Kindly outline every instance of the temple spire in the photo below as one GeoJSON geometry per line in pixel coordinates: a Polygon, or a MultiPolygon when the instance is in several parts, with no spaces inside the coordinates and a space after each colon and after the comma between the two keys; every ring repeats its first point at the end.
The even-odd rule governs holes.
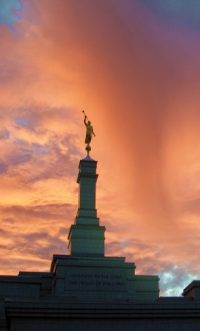
{"type": "Polygon", "coordinates": [[[98,176],[96,173],[97,161],[91,159],[89,155],[84,159],[80,160],[77,181],[79,185],[79,199],[77,215],[75,219],[75,223],[71,226],[68,238],[69,240],[69,249],[71,255],[82,256],[104,256],[104,237],[105,227],[99,225],[99,219],[97,218],[96,201],[96,183],[98,176]]]}

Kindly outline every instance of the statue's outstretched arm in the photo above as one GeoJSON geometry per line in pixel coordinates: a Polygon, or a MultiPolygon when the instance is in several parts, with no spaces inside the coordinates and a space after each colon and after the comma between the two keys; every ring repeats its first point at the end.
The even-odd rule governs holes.
{"type": "Polygon", "coordinates": [[[82,110],[82,112],[84,115],[84,123],[86,127],[88,123],[86,122],[87,116],[84,110],[82,110]]]}

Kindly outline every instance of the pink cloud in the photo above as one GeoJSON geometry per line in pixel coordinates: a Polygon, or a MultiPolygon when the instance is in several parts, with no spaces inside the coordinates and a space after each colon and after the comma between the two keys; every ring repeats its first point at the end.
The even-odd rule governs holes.
{"type": "MultiPolygon", "coordinates": [[[[73,221],[77,196],[76,176],[79,159],[84,156],[84,129],[81,111],[85,107],[94,125],[97,136],[93,145],[92,156],[99,160],[98,169],[100,176],[98,182],[97,203],[102,224],[107,226],[107,253],[115,255],[126,255],[128,259],[136,262],[139,271],[146,273],[162,273],[168,270],[180,280],[180,269],[185,276],[191,272],[198,276],[198,257],[194,253],[198,248],[199,182],[200,157],[198,152],[199,130],[199,48],[196,44],[197,38],[189,32],[181,39],[182,30],[174,31],[158,21],[140,5],[135,3],[129,13],[132,19],[127,23],[112,0],[106,2],[85,0],[84,5],[78,0],[64,2],[34,0],[28,4],[22,20],[16,25],[19,35],[14,35],[4,28],[0,29],[1,44],[0,97],[1,117],[0,140],[1,153],[0,164],[2,231],[8,231],[1,258],[5,255],[7,242],[12,247],[10,258],[17,262],[10,268],[9,262],[1,273],[15,272],[19,269],[32,269],[32,260],[36,269],[46,269],[56,246],[56,253],[63,253],[64,239],[61,229],[68,228],[73,221]],[[60,209],[55,223],[51,221],[52,207],[60,209]],[[23,258],[23,248],[31,245],[27,256],[23,258]],[[22,231],[22,241],[15,239],[18,230],[22,231]],[[69,203],[70,213],[59,207],[69,203]],[[49,221],[52,227],[49,231],[49,221]]],[[[170,286],[175,288],[177,281],[172,281],[170,286]]]]}

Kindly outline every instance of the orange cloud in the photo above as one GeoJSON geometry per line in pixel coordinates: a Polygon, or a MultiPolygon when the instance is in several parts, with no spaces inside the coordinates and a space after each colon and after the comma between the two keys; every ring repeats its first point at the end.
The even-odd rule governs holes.
{"type": "Polygon", "coordinates": [[[48,268],[52,253],[66,253],[66,237],[62,235],[72,222],[75,215],[77,196],[76,176],[79,159],[84,156],[83,146],[84,132],[81,110],[85,109],[92,121],[97,135],[93,144],[92,156],[99,160],[98,169],[100,176],[98,181],[97,204],[101,221],[107,228],[107,254],[126,255],[128,259],[136,262],[138,271],[148,273],[173,274],[173,280],[163,283],[164,288],[175,288],[180,280],[180,272],[184,274],[183,284],[190,273],[199,277],[198,260],[194,253],[198,247],[199,181],[200,157],[199,152],[199,99],[198,95],[199,73],[199,48],[196,44],[197,37],[188,31],[183,39],[181,30],[174,31],[152,17],[144,7],[134,2],[129,12],[131,22],[121,14],[114,1],[72,1],[34,0],[27,3],[22,20],[16,24],[16,35],[2,26],[0,30],[1,44],[0,58],[3,68],[0,73],[0,145],[1,149],[0,166],[0,183],[2,230],[0,237],[2,241],[1,259],[8,255],[13,264],[4,260],[2,273],[15,273],[20,269],[43,269],[48,268]]]}

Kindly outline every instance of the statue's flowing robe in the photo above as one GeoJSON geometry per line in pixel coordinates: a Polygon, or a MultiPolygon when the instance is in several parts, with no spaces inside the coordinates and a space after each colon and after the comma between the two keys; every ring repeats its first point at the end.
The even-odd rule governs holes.
{"type": "Polygon", "coordinates": [[[86,127],[86,131],[85,144],[90,144],[92,138],[93,128],[91,125],[87,125],[86,127]]]}

